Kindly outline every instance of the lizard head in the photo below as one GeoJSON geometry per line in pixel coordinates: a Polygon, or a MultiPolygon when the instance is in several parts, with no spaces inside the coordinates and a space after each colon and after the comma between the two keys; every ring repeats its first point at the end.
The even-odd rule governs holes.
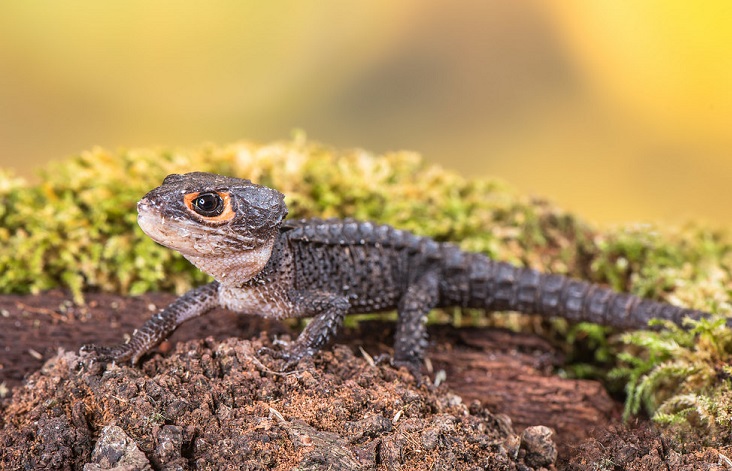
{"type": "Polygon", "coordinates": [[[143,231],[156,242],[179,252],[200,268],[222,282],[235,276],[239,281],[245,281],[263,268],[270,255],[281,224],[287,213],[283,194],[273,189],[254,184],[248,180],[200,172],[180,175],[174,174],[165,178],[162,185],[149,192],[138,202],[138,223],[143,231]],[[232,264],[247,265],[246,267],[232,266],[232,264]]]}

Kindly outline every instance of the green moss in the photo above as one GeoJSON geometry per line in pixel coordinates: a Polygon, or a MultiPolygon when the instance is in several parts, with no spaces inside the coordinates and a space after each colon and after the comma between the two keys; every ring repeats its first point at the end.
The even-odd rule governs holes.
{"type": "MultiPolygon", "coordinates": [[[[416,153],[398,152],[377,156],[362,150],[339,151],[307,140],[303,134],[297,134],[292,140],[264,145],[242,142],[226,146],[209,145],[196,149],[91,150],[42,169],[40,184],[28,184],[0,168],[0,293],[34,293],[54,287],[69,288],[80,301],[84,291],[95,290],[134,294],[152,290],[184,291],[207,278],[174,252],[154,244],[137,228],[135,202],[170,173],[209,171],[247,178],[276,188],[286,194],[291,217],[352,217],[384,222],[441,240],[454,240],[467,250],[483,252],[494,258],[603,283],[647,297],[724,314],[730,311],[732,252],[727,234],[692,225],[678,230],[638,224],[600,231],[545,202],[520,195],[495,179],[467,179],[436,166],[425,164],[416,153]]],[[[627,334],[614,377],[623,380],[628,392],[628,411],[635,413],[643,406],[668,423],[691,417],[732,417],[727,380],[730,342],[726,327],[705,321],[688,332],[678,329],[627,334]]],[[[587,325],[563,329],[561,321],[554,327],[574,344],[588,344],[594,353],[592,362],[575,364],[575,371],[597,371],[597,364],[617,365],[618,338],[605,329],[587,325]]],[[[471,310],[458,317],[464,322],[479,322],[486,317],[471,310]]]]}
{"type": "MultiPolygon", "coordinates": [[[[552,252],[564,247],[572,254],[572,233],[582,231],[572,217],[560,214],[547,205],[522,199],[496,180],[469,180],[435,166],[427,166],[415,153],[399,152],[376,156],[360,150],[340,152],[306,140],[301,134],[291,141],[266,145],[239,143],[222,147],[209,145],[195,150],[146,149],[111,152],[97,148],[41,170],[41,182],[33,186],[0,171],[0,263],[5,269],[0,275],[0,293],[36,292],[58,286],[70,289],[78,296],[90,289],[134,294],[152,290],[184,291],[206,278],[177,254],[153,243],[137,228],[135,202],[168,174],[200,170],[243,177],[276,188],[286,194],[291,217],[319,216],[324,217],[348,216],[381,221],[444,240],[459,240],[469,249],[483,251],[497,257],[544,266],[552,264],[553,254],[540,254],[533,249],[540,243],[552,252]],[[551,231],[555,219],[570,228],[551,231]]],[[[569,271],[562,262],[554,260],[554,269],[569,271]]]]}

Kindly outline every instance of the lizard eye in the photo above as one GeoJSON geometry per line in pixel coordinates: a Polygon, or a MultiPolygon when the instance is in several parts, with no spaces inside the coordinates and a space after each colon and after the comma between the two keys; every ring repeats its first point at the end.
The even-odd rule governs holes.
{"type": "Polygon", "coordinates": [[[200,215],[206,217],[213,217],[221,215],[224,209],[224,203],[222,198],[216,193],[202,193],[193,199],[192,204],[193,210],[200,215]]]}

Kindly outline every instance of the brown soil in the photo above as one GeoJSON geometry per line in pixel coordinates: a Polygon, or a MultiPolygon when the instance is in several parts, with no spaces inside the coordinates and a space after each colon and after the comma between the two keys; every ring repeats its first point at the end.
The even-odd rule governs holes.
{"type": "Polygon", "coordinates": [[[334,347],[300,363],[295,371],[279,374],[279,361],[256,352],[263,346],[271,346],[272,337],[292,334],[286,325],[220,311],[187,323],[137,368],[99,364],[90,356],[78,356],[78,348],[85,343],[114,344],[174,297],[159,293],[133,298],[99,294],[88,294],[86,306],[74,306],[62,292],[52,292],[37,296],[0,296],[0,469],[474,469],[628,469],[732,469],[726,448],[706,448],[687,438],[681,444],[642,420],[629,429],[619,421],[620,404],[612,400],[598,382],[563,379],[553,373],[562,356],[541,338],[492,329],[457,329],[435,325],[431,330],[431,378],[446,377],[442,385],[418,385],[406,371],[371,363],[369,357],[389,352],[392,324],[371,322],[344,333],[334,347]]]}

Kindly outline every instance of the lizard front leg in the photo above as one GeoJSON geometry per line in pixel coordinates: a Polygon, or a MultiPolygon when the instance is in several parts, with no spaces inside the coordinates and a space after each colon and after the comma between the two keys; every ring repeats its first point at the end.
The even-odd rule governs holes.
{"type": "Polygon", "coordinates": [[[286,360],[285,369],[291,368],[302,358],[313,355],[329,342],[336,333],[349,309],[350,304],[346,297],[326,293],[305,291],[294,291],[290,293],[290,301],[298,307],[300,317],[307,317],[312,316],[311,320],[296,339],[282,350],[276,351],[265,348],[259,351],[263,353],[268,353],[277,358],[282,358],[286,360]]]}
{"type": "Polygon", "coordinates": [[[80,350],[84,352],[96,352],[100,360],[112,360],[118,362],[130,361],[134,366],[142,356],[161,342],[167,337],[182,323],[192,318],[202,315],[219,306],[218,293],[219,284],[215,281],[189,291],[145,322],[141,328],[135,330],[129,342],[111,347],[102,347],[94,345],[84,345],[80,350]]]}

